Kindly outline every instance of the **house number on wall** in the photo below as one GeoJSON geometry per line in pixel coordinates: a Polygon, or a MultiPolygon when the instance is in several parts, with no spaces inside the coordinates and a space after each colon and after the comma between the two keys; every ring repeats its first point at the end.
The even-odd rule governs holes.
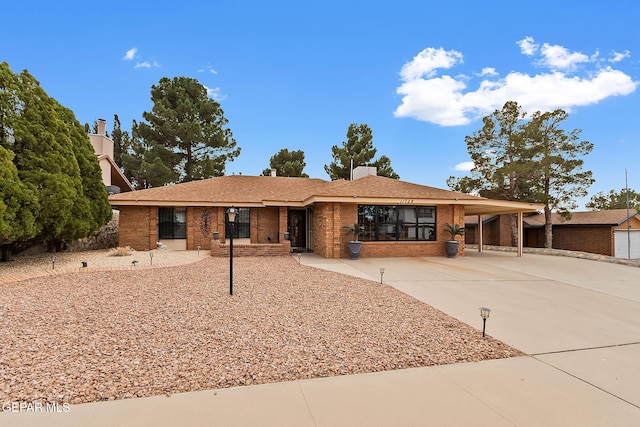
{"type": "Polygon", "coordinates": [[[414,203],[414,200],[412,199],[400,199],[399,202],[399,204],[410,204],[414,203]]]}

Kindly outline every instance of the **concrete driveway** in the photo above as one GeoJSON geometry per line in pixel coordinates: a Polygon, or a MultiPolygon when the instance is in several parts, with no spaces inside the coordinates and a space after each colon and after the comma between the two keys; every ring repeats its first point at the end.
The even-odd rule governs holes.
{"type": "MultiPolygon", "coordinates": [[[[553,414],[569,413],[578,406],[588,413],[601,406],[587,398],[581,403],[576,400],[577,390],[562,381],[578,380],[606,400],[610,397],[617,399],[630,411],[631,419],[617,420],[618,412],[597,419],[607,425],[640,425],[640,268],[575,258],[528,254],[518,258],[512,253],[487,251],[480,253],[468,251],[465,256],[453,259],[440,257],[343,260],[339,263],[310,257],[309,264],[380,281],[380,267],[385,268],[383,282],[417,298],[479,329],[483,327],[478,307],[489,307],[492,311],[487,323],[487,333],[529,354],[537,369],[546,366],[554,369],[544,374],[536,400],[557,393],[563,395],[546,407],[539,407],[542,424],[562,425],[553,414]]],[[[483,395],[482,387],[495,396],[496,402],[508,402],[512,406],[515,395],[499,386],[495,372],[482,380],[483,386],[477,390],[479,396],[483,395]]],[[[478,373],[483,369],[471,365],[451,368],[458,373],[462,370],[478,373]]],[[[505,370],[518,361],[496,361],[505,370]]],[[[574,412],[571,424],[580,425],[581,415],[574,412]]],[[[517,425],[536,425],[522,419],[517,425]]],[[[592,419],[587,424],[600,425],[592,419]]]]}
{"type": "Polygon", "coordinates": [[[385,268],[383,281],[477,328],[482,329],[479,307],[488,306],[492,311],[487,323],[487,333],[525,352],[527,356],[507,359],[297,381],[175,395],[76,405],[66,414],[0,414],[0,424],[14,426],[168,426],[179,425],[202,426],[216,425],[235,426],[608,426],[640,426],[640,268],[572,258],[527,254],[520,259],[512,253],[468,251],[466,256],[453,259],[443,257],[329,260],[308,253],[299,257],[302,264],[380,281],[380,267],[385,268]]]}

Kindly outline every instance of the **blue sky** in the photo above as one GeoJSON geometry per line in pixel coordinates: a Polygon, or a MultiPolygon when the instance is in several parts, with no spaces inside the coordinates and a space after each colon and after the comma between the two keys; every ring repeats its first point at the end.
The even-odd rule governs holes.
{"type": "Polygon", "coordinates": [[[26,69],[38,79],[47,93],[74,112],[81,124],[104,118],[110,131],[115,113],[126,130],[152,108],[149,89],[163,77],[187,76],[198,79],[221,104],[242,154],[227,166],[227,174],[259,175],[268,166],[269,158],[282,148],[305,151],[308,175],[328,180],[323,166],[331,162],[331,146],[343,143],[349,123],[366,123],[372,128],[377,154],[389,156],[394,169],[404,181],[445,188],[447,177],[465,175],[470,161],[463,138],[481,128],[481,119],[510,100],[518,101],[527,112],[562,108],[571,113],[564,129],[582,128],[582,138],[595,143],[595,149],[585,159],[585,169],[592,170],[596,181],[588,193],[624,188],[624,172],[627,167],[630,188],[640,191],[640,89],[640,37],[637,30],[640,3],[634,0],[567,2],[458,1],[454,3],[425,1],[372,2],[368,1],[233,1],[80,2],[64,1],[12,2],[3,6],[0,34],[0,61],[7,61],[15,73],[26,69]]]}

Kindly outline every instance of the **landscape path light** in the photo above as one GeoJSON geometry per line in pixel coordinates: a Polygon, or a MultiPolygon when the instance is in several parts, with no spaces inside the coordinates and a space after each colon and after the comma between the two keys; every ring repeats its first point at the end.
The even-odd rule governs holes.
{"type": "Polygon", "coordinates": [[[229,223],[230,243],[230,281],[229,283],[230,295],[233,295],[233,245],[235,222],[237,214],[237,210],[233,207],[231,207],[226,211],[229,223]]]}
{"type": "Polygon", "coordinates": [[[482,336],[485,337],[486,320],[488,319],[491,311],[490,309],[485,307],[481,307],[480,309],[480,313],[483,320],[483,329],[482,336]]]}
{"type": "Polygon", "coordinates": [[[383,281],[383,277],[385,270],[385,268],[380,268],[380,282],[382,285],[383,281]]]}

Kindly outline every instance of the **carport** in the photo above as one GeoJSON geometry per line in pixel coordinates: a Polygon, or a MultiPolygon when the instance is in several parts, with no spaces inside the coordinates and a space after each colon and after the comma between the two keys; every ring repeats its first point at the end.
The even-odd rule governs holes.
{"type": "Polygon", "coordinates": [[[477,216],[478,222],[478,240],[478,252],[483,252],[483,225],[482,216],[486,215],[517,214],[517,256],[522,258],[524,241],[523,237],[524,233],[523,218],[523,213],[537,212],[544,209],[545,205],[525,202],[501,201],[493,199],[483,199],[479,200],[464,200],[464,209],[465,215],[477,216]]]}

